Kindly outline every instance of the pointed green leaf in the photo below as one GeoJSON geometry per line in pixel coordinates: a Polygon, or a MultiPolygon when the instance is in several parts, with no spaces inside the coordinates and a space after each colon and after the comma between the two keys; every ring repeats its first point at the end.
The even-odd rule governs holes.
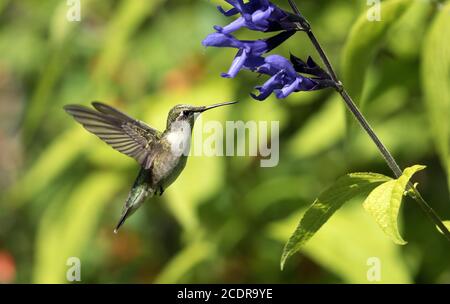
{"type": "Polygon", "coordinates": [[[398,230],[398,215],[403,196],[405,193],[407,185],[411,177],[417,172],[425,169],[425,166],[415,165],[404,170],[403,174],[400,178],[386,182],[380,185],[371,192],[363,204],[364,209],[370,214],[375,217],[376,221],[381,228],[396,244],[403,245],[407,243],[401,236],[398,230]]]}
{"type": "Polygon", "coordinates": [[[424,92],[424,100],[431,129],[431,133],[441,159],[442,163],[448,174],[448,184],[450,190],[450,121],[449,123],[450,112],[450,35],[447,34],[450,32],[450,2],[447,2],[435,19],[425,39],[422,61],[422,81],[424,92]]]}
{"type": "Polygon", "coordinates": [[[365,210],[370,214],[375,217],[375,219],[381,228],[396,244],[403,245],[407,243],[401,236],[397,227],[397,221],[400,202],[397,197],[400,193],[400,200],[403,194],[398,192],[402,190],[397,187],[397,180],[392,180],[381,185],[372,191],[363,204],[365,210]]]}
{"type": "Polygon", "coordinates": [[[352,173],[338,179],[334,184],[321,194],[318,198],[306,212],[300,222],[298,226],[286,244],[284,248],[281,260],[281,269],[283,269],[286,260],[300,249],[344,203],[359,195],[366,194],[382,183],[390,180],[390,178],[381,174],[369,173],[352,173]]]}
{"type": "MultiPolygon", "coordinates": [[[[360,284],[371,284],[367,279],[367,262],[369,257],[378,257],[382,263],[382,272],[381,281],[375,283],[388,284],[407,284],[413,282],[412,275],[414,271],[409,259],[408,264],[401,253],[401,247],[396,245],[382,233],[378,226],[372,219],[361,207],[361,198],[356,198],[343,205],[323,227],[317,232],[315,236],[302,247],[301,252],[309,259],[329,272],[333,273],[341,279],[343,283],[360,284]]],[[[289,237],[293,229],[298,222],[299,213],[295,212],[292,216],[270,224],[267,229],[268,236],[276,241],[283,242],[289,237]]],[[[300,262],[300,257],[296,259],[300,262]]]]}

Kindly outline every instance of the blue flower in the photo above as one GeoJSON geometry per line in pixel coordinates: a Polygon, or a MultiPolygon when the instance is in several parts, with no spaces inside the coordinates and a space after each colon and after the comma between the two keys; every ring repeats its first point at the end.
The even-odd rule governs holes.
{"type": "Polygon", "coordinates": [[[245,69],[254,71],[264,63],[264,59],[262,55],[270,51],[278,46],[295,33],[293,30],[289,32],[285,31],[267,39],[262,39],[253,41],[239,40],[229,34],[219,33],[213,33],[209,35],[203,40],[202,44],[207,47],[209,46],[216,47],[226,47],[237,48],[239,50],[233,61],[228,73],[222,73],[222,77],[229,78],[234,78],[241,69],[245,69]]]}
{"type": "Polygon", "coordinates": [[[254,99],[260,100],[264,100],[273,93],[275,93],[276,97],[280,99],[285,98],[294,92],[318,90],[326,86],[324,82],[320,79],[309,78],[302,75],[298,74],[291,62],[285,58],[279,55],[272,55],[266,57],[263,64],[256,70],[257,72],[271,76],[272,77],[261,86],[256,87],[260,94],[259,95],[251,94],[254,99]]]}
{"type": "Polygon", "coordinates": [[[252,97],[258,100],[264,100],[273,93],[280,99],[285,98],[294,92],[317,90],[335,85],[328,73],[322,69],[310,58],[305,62],[291,54],[290,61],[279,55],[272,55],[265,57],[263,56],[283,43],[297,31],[302,30],[301,25],[307,22],[302,17],[284,11],[267,0],[251,0],[245,3],[241,0],[225,0],[234,7],[227,11],[219,6],[218,10],[226,16],[241,15],[240,17],[225,27],[215,26],[216,32],[207,36],[202,43],[205,47],[229,47],[239,49],[227,73],[221,73],[222,77],[233,78],[243,69],[270,76],[268,80],[261,86],[255,87],[259,94],[251,94],[252,97]],[[267,39],[249,40],[239,40],[230,34],[243,27],[261,32],[280,31],[280,33],[267,39]],[[303,74],[313,76],[308,77],[303,74]]]}
{"type": "Polygon", "coordinates": [[[240,28],[245,27],[251,30],[265,32],[285,30],[299,30],[299,17],[283,10],[267,0],[251,0],[245,4],[242,0],[225,0],[234,7],[226,12],[221,6],[218,6],[218,10],[227,17],[241,14],[241,17],[240,17],[225,27],[215,26],[216,31],[221,33],[228,34],[232,33],[240,28]]]}

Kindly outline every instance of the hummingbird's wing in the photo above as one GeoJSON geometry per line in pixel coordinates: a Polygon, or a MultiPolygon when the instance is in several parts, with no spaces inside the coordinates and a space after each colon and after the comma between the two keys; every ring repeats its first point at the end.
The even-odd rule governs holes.
{"type": "Polygon", "coordinates": [[[144,168],[150,168],[155,154],[155,150],[162,133],[146,124],[131,117],[108,105],[97,102],[91,103],[97,111],[80,105],[68,105],[64,106],[65,111],[71,115],[90,132],[94,134],[118,151],[136,159],[144,168]]]}

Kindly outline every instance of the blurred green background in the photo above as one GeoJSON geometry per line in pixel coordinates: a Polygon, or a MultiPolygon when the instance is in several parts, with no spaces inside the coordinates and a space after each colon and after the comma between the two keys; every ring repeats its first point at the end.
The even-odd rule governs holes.
{"type": "MultiPolygon", "coordinates": [[[[215,6],[223,1],[189,0],[148,0],[118,1],[82,0],[81,22],[67,22],[67,1],[0,1],[0,283],[66,283],[67,257],[81,258],[81,279],[86,283],[367,283],[367,258],[379,257],[382,264],[381,282],[402,283],[450,283],[449,245],[412,200],[406,200],[402,212],[402,234],[409,243],[402,247],[393,244],[362,209],[360,199],[350,203],[336,213],[311,241],[280,270],[279,261],[283,246],[305,209],[320,192],[338,177],[349,172],[370,171],[391,174],[366,135],[358,129],[346,136],[345,108],[333,90],[295,94],[285,100],[270,98],[262,103],[249,99],[250,88],[264,80],[244,71],[234,80],[219,78],[220,73],[228,69],[236,50],[204,49],[200,42],[216,25],[230,22],[216,11],[215,6]],[[201,105],[239,99],[240,104],[203,114],[203,120],[235,120],[280,121],[280,163],[275,168],[260,168],[258,157],[191,157],[183,174],[162,196],[150,200],[129,220],[116,236],[113,231],[124,201],[138,171],[135,161],[118,153],[87,132],[62,110],[63,105],[70,103],[86,104],[97,99],[115,106],[161,130],[165,127],[167,112],[176,104],[185,103],[201,105]]],[[[443,158],[433,142],[437,122],[429,117],[433,107],[425,102],[427,96],[448,97],[450,78],[437,77],[447,62],[425,47],[440,36],[449,51],[448,31],[435,24],[445,2],[412,0],[402,7],[376,44],[359,55],[371,61],[354,67],[352,58],[344,60],[349,34],[355,21],[367,11],[366,0],[298,0],[299,7],[308,18],[338,71],[364,81],[360,100],[364,100],[363,111],[403,167],[419,163],[429,167],[415,178],[424,196],[444,219],[450,219],[449,190],[443,158]],[[429,81],[430,72],[441,82],[429,81]]],[[[297,34],[275,52],[288,56],[290,51],[303,58],[311,54],[319,62],[315,52],[303,34],[297,34]]],[[[237,35],[248,39],[260,37],[259,33],[243,31],[237,35]]],[[[442,124],[449,123],[443,108],[433,113],[444,115],[442,124]]],[[[286,9],[286,1],[274,1],[286,9]]]]}

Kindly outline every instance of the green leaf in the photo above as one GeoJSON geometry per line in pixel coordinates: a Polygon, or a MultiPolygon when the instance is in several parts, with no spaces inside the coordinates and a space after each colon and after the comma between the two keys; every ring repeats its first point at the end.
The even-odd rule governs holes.
{"type": "Polygon", "coordinates": [[[343,77],[344,83],[349,93],[357,103],[361,104],[363,103],[361,99],[367,66],[370,64],[380,45],[385,39],[388,31],[391,27],[402,15],[406,10],[407,6],[411,4],[411,0],[393,0],[389,1],[384,1],[381,5],[381,21],[370,21],[367,17],[367,12],[361,15],[352,28],[343,51],[343,77]]]}
{"type": "Polygon", "coordinates": [[[448,174],[448,184],[450,190],[450,121],[449,123],[450,112],[450,35],[447,34],[450,32],[450,4],[448,1],[435,19],[425,39],[424,48],[422,58],[422,83],[424,91],[424,98],[429,122],[431,127],[431,131],[434,142],[440,156],[442,163],[448,174]]]}
{"type": "Polygon", "coordinates": [[[407,243],[401,236],[398,230],[398,215],[403,196],[410,178],[417,172],[425,169],[425,166],[415,165],[404,170],[403,175],[397,179],[386,182],[380,185],[371,192],[363,204],[364,209],[370,214],[375,217],[376,221],[381,228],[396,244],[403,245],[407,243]]]}
{"type": "MultiPolygon", "coordinates": [[[[337,282],[356,284],[405,284],[412,283],[412,273],[414,273],[415,261],[406,259],[402,255],[401,248],[389,240],[366,212],[361,207],[361,199],[356,198],[346,203],[313,238],[302,247],[301,253],[321,267],[336,275],[342,280],[337,282]],[[382,263],[381,268],[382,274],[380,282],[368,282],[367,273],[368,269],[367,262],[370,257],[378,257],[382,263]]],[[[267,231],[269,237],[281,243],[285,242],[298,222],[299,213],[295,213],[287,218],[270,224],[267,231]]],[[[297,259],[301,264],[301,256],[297,259]]]]}
{"type": "Polygon", "coordinates": [[[377,186],[382,183],[390,180],[390,178],[381,174],[369,173],[352,173],[338,179],[335,183],[321,194],[306,212],[292,235],[286,244],[281,259],[281,269],[283,269],[286,260],[300,249],[344,203],[350,200],[356,196],[368,193],[377,186]]]}

